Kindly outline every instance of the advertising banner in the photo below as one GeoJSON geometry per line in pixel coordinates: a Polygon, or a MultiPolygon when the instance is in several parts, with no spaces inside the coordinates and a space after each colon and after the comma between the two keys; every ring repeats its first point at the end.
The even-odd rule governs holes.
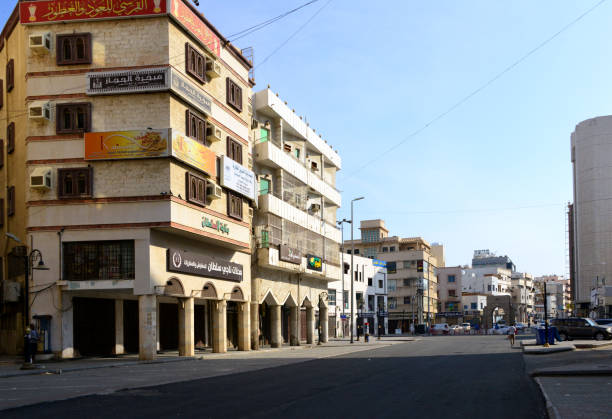
{"type": "Polygon", "coordinates": [[[103,132],[91,132],[85,133],[85,160],[104,160],[127,159],[144,158],[167,157],[171,154],[170,129],[152,130],[142,129],[144,130],[117,131],[103,132]]]}
{"type": "Polygon", "coordinates": [[[172,71],[171,90],[176,93],[184,99],[202,112],[210,116],[212,112],[212,99],[198,86],[197,86],[179,73],[173,69],[172,71]]]}
{"type": "Polygon", "coordinates": [[[153,68],[134,70],[103,72],[93,72],[87,74],[87,89],[86,93],[89,95],[106,94],[115,94],[160,91],[168,90],[170,87],[170,83],[169,79],[170,71],[168,67],[153,68]]]}
{"type": "Polygon", "coordinates": [[[379,260],[374,259],[372,263],[373,263],[373,266],[382,267],[384,267],[383,268],[387,266],[385,261],[379,260]]]}
{"type": "Polygon", "coordinates": [[[167,13],[166,0],[47,0],[43,1],[28,1],[20,3],[20,23],[29,24],[62,21],[122,18],[162,15],[167,13]]]}
{"type": "Polygon", "coordinates": [[[225,156],[222,157],[221,174],[221,185],[238,193],[252,200],[255,200],[255,175],[256,174],[239,163],[225,156]]]}
{"type": "Polygon", "coordinates": [[[306,255],[307,261],[307,268],[312,270],[321,272],[322,270],[322,260],[320,257],[312,255],[306,255]]]}
{"type": "Polygon", "coordinates": [[[172,131],[172,156],[181,161],[191,166],[208,174],[212,177],[216,177],[216,154],[207,147],[193,139],[177,131],[172,131]]]}
{"type": "Polygon", "coordinates": [[[301,264],[302,259],[301,252],[297,249],[290,247],[286,245],[280,245],[280,255],[279,259],[283,261],[295,264],[301,264]]]}
{"type": "Polygon", "coordinates": [[[220,51],[221,45],[220,40],[214,33],[202,20],[202,19],[180,0],[171,0],[171,16],[183,27],[190,32],[217,56],[220,56],[220,51]]]}
{"type": "Polygon", "coordinates": [[[217,259],[204,255],[191,253],[176,249],[167,248],[167,271],[187,274],[222,279],[237,282],[241,282],[243,278],[243,265],[223,260],[217,259]]]}

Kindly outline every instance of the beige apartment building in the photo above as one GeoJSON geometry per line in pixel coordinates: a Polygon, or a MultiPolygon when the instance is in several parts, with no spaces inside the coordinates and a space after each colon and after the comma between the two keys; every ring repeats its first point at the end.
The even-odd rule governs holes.
{"type": "Polygon", "coordinates": [[[439,296],[438,289],[437,268],[445,266],[443,245],[435,244],[431,245],[421,237],[403,238],[396,236],[390,236],[383,220],[364,220],[360,222],[361,240],[345,241],[344,247],[348,254],[354,246],[356,255],[386,261],[388,290],[389,332],[400,329],[403,333],[408,331],[410,323],[421,324],[433,324],[439,309],[439,296]]]}
{"type": "Polygon", "coordinates": [[[285,343],[298,346],[301,340],[311,344],[318,335],[321,342],[326,342],[330,333],[334,335],[337,313],[334,294],[327,284],[341,279],[340,260],[341,231],[336,227],[336,213],[341,204],[341,194],[335,187],[336,173],[341,167],[341,160],[337,152],[268,87],[254,94],[253,103],[258,124],[255,132],[254,158],[259,187],[256,214],[253,224],[256,238],[253,261],[251,301],[252,347],[256,349],[263,345],[277,347],[285,343]]]}
{"type": "Polygon", "coordinates": [[[0,343],[2,352],[18,353],[24,324],[33,321],[43,334],[41,350],[63,357],[82,355],[138,352],[141,359],[155,359],[157,351],[177,349],[181,355],[193,355],[196,346],[224,353],[228,346],[250,350],[251,250],[252,209],[255,198],[255,178],[252,168],[250,62],[186,0],[135,2],[106,1],[114,7],[92,14],[94,0],[82,0],[76,8],[56,8],[58,1],[20,1],[3,30],[0,45],[0,77],[3,88],[0,112],[0,132],[7,133],[2,144],[2,172],[3,291],[0,343]],[[24,285],[25,257],[32,268],[28,289],[24,285]],[[31,306],[30,319],[24,319],[24,305],[31,306]],[[48,270],[36,270],[42,259],[48,270]]]}

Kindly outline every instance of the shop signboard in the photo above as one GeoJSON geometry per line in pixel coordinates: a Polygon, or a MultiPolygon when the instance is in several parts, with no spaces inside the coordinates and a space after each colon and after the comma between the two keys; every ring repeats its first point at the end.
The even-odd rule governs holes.
{"type": "Polygon", "coordinates": [[[221,45],[219,37],[215,34],[195,12],[181,0],[171,0],[170,16],[188,31],[195,35],[198,40],[217,56],[219,57],[221,45]]]}
{"type": "Polygon", "coordinates": [[[170,86],[170,69],[167,67],[158,67],[156,68],[150,68],[134,70],[124,70],[104,72],[91,72],[86,74],[87,82],[87,88],[86,93],[89,95],[97,95],[120,94],[144,92],[163,91],[168,90],[170,86]]]}
{"type": "Polygon", "coordinates": [[[255,199],[255,173],[239,163],[226,156],[222,156],[221,173],[221,185],[238,193],[252,200],[255,199]]]}
{"type": "Polygon", "coordinates": [[[103,19],[130,18],[148,16],[163,15],[167,13],[167,0],[44,0],[28,1],[20,3],[20,24],[31,24],[52,22],[103,19]]]}
{"type": "Polygon", "coordinates": [[[173,272],[232,281],[237,282],[241,282],[243,278],[243,265],[210,257],[202,254],[197,254],[183,251],[178,249],[167,248],[167,270],[173,272]]]}
{"type": "Polygon", "coordinates": [[[202,112],[210,116],[212,112],[212,99],[200,88],[183,76],[177,71],[173,69],[172,71],[171,84],[171,90],[192,105],[202,112]]]}
{"type": "Polygon", "coordinates": [[[322,260],[320,257],[308,254],[307,256],[306,254],[307,261],[307,265],[308,269],[321,272],[322,270],[322,260]]]}
{"type": "Polygon", "coordinates": [[[207,147],[195,140],[175,130],[172,130],[172,156],[181,161],[193,167],[206,173],[212,177],[216,177],[216,154],[207,147]]]}
{"type": "Polygon", "coordinates": [[[373,266],[380,267],[386,268],[385,267],[387,266],[385,261],[373,259],[375,260],[372,261],[373,265],[373,266]]]}
{"type": "Polygon", "coordinates": [[[144,129],[140,130],[119,131],[99,132],[91,132],[85,133],[85,160],[107,160],[124,159],[145,158],[168,157],[171,153],[170,129],[163,129],[155,130],[144,129]]]}
{"type": "Polygon", "coordinates": [[[280,245],[280,260],[291,263],[296,264],[301,264],[302,258],[301,252],[297,249],[290,247],[286,245],[280,245]]]}

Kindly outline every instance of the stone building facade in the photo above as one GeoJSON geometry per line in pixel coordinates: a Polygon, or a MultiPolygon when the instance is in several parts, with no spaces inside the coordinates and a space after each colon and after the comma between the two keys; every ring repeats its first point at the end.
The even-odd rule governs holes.
{"type": "MultiPolygon", "coordinates": [[[[158,350],[177,349],[181,355],[193,355],[196,346],[223,353],[230,344],[241,350],[250,350],[251,250],[252,209],[255,197],[255,176],[252,170],[250,62],[186,0],[148,1],[144,9],[115,8],[94,16],[83,10],[69,10],[59,14],[52,1],[21,1],[4,31],[0,78],[6,81],[8,67],[13,63],[14,88],[5,90],[0,128],[7,133],[12,124],[12,151],[3,146],[4,203],[11,199],[12,210],[3,212],[3,230],[17,236],[22,243],[7,238],[2,258],[8,260],[16,247],[38,259],[42,254],[49,271],[32,271],[29,292],[21,292],[19,300],[31,303],[31,319],[43,332],[45,350],[66,358],[81,355],[138,352],[141,359],[154,359],[158,350]]],[[[6,280],[22,281],[19,275],[5,264],[6,280]]],[[[8,352],[19,351],[18,345],[11,343],[2,349],[8,352]]],[[[2,315],[16,309],[4,302],[2,315]]],[[[13,324],[26,324],[14,315],[13,324]]],[[[15,328],[14,336],[21,336],[23,329],[15,328]]]]}

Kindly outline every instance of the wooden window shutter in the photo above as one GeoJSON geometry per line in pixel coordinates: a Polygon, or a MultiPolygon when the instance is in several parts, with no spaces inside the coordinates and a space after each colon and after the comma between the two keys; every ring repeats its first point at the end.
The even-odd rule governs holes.
{"type": "Polygon", "coordinates": [[[0,79],[0,110],[3,106],[4,93],[3,90],[3,81],[4,80],[0,79]]]}
{"type": "Polygon", "coordinates": [[[10,59],[7,64],[6,67],[6,87],[7,93],[11,91],[14,87],[14,59],[10,59]]]}
{"type": "Polygon", "coordinates": [[[0,139],[0,168],[2,168],[4,164],[4,140],[2,139],[0,139]]]}
{"type": "Polygon", "coordinates": [[[12,122],[7,126],[7,153],[13,153],[13,152],[15,148],[15,124],[16,123],[12,122]]]}
{"type": "Polygon", "coordinates": [[[7,188],[7,216],[11,216],[15,215],[15,186],[11,186],[7,188]]]}
{"type": "Polygon", "coordinates": [[[4,226],[4,199],[0,199],[0,227],[4,226]]]}

